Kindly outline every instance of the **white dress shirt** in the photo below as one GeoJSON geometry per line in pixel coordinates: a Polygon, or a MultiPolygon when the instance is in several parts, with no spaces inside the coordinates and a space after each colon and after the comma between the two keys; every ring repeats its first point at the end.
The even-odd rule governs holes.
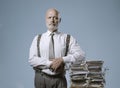
{"type": "MultiPolygon", "coordinates": [[[[75,62],[77,60],[81,60],[85,58],[85,54],[82,50],[79,45],[73,37],[71,35],[70,40],[69,47],[67,56],[63,56],[65,55],[66,46],[66,42],[67,34],[66,34],[56,31],[54,37],[54,44],[55,58],[60,58],[62,57],[64,61],[64,63],[68,63],[75,62]]],[[[38,57],[37,54],[37,41],[38,35],[34,38],[30,48],[29,59],[30,65],[34,67],[35,67],[39,65],[44,65],[48,67],[49,67],[52,62],[53,61],[49,61],[49,46],[50,36],[51,32],[50,31],[46,31],[48,32],[42,34],[40,41],[39,48],[40,46],[40,56],[42,57],[38,57]]],[[[46,69],[42,71],[50,74],[55,74],[48,69],[46,69]]]]}

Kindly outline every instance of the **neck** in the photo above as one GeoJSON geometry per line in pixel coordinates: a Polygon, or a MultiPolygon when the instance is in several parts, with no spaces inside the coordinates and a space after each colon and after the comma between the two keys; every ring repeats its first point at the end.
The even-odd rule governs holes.
{"type": "Polygon", "coordinates": [[[55,30],[51,29],[53,30],[47,29],[51,32],[56,32],[57,30],[58,29],[53,29],[55,30]]]}

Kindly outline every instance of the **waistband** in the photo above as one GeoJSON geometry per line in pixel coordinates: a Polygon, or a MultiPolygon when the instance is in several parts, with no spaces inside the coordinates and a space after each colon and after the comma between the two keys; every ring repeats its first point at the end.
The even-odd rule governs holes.
{"type": "Polygon", "coordinates": [[[52,75],[42,72],[42,70],[35,70],[35,73],[39,73],[43,76],[49,77],[58,78],[64,77],[64,73],[63,73],[52,75]]]}

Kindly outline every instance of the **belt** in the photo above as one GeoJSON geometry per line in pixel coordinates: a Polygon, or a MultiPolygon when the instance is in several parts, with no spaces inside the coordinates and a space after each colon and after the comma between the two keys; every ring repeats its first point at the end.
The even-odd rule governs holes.
{"type": "Polygon", "coordinates": [[[52,75],[42,72],[42,70],[35,70],[35,73],[39,73],[43,76],[55,78],[59,78],[64,77],[64,74],[62,73],[54,75],[52,75]]]}

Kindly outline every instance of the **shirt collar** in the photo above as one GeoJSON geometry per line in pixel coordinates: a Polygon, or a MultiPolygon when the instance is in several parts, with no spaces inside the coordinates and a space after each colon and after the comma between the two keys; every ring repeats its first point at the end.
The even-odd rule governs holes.
{"type": "MultiPolygon", "coordinates": [[[[48,30],[48,31],[45,33],[49,36],[52,32],[48,30]]],[[[55,35],[60,33],[58,30],[54,32],[55,35]]]]}

